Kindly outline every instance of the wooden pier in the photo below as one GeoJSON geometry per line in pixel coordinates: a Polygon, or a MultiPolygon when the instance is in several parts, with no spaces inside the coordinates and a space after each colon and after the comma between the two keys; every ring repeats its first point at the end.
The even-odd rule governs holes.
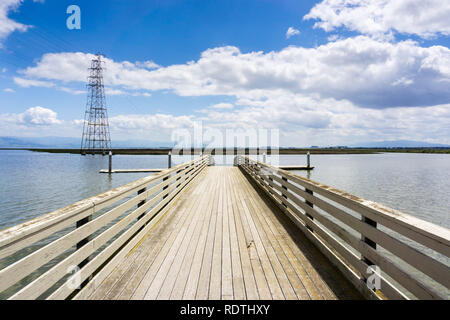
{"type": "Polygon", "coordinates": [[[314,166],[307,166],[289,165],[285,165],[283,166],[278,166],[278,168],[285,170],[313,170],[314,168],[314,166]]]}
{"type": "Polygon", "coordinates": [[[413,217],[243,156],[238,156],[233,167],[213,167],[208,155],[160,172],[0,232],[0,291],[3,297],[11,299],[224,299],[316,299],[449,299],[450,277],[450,230],[413,217]],[[368,285],[374,264],[382,270],[376,274],[380,287],[373,288],[368,285]],[[405,243],[404,237],[418,244],[405,243]]]}
{"type": "Polygon", "coordinates": [[[111,170],[106,169],[102,169],[98,172],[101,173],[108,173],[106,174],[115,173],[155,173],[160,172],[166,170],[164,169],[151,168],[149,169],[114,169],[110,171],[111,170]]]}

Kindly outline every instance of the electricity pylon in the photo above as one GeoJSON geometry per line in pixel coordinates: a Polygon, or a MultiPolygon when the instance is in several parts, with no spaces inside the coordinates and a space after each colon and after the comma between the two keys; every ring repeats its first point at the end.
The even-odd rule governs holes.
{"type": "Polygon", "coordinates": [[[97,153],[104,154],[110,150],[111,150],[111,143],[104,88],[103,79],[102,54],[97,54],[96,58],[93,59],[89,68],[90,74],[88,78],[87,91],[87,100],[81,146],[81,154],[93,154],[97,153]]]}

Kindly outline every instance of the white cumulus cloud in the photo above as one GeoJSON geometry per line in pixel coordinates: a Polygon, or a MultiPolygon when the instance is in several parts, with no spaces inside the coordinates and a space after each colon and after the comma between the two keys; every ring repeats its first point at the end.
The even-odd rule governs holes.
{"type": "Polygon", "coordinates": [[[29,87],[53,87],[54,85],[53,83],[46,81],[37,80],[33,79],[29,79],[18,77],[14,77],[13,79],[16,84],[22,87],[28,88],[29,87]]]}
{"type": "MultiPolygon", "coordinates": [[[[105,85],[118,90],[143,90],[147,91],[170,90],[181,96],[229,95],[242,99],[255,96],[264,97],[267,93],[280,91],[310,95],[317,95],[324,98],[346,99],[361,107],[382,108],[401,106],[428,106],[450,102],[450,49],[443,46],[420,47],[415,41],[386,42],[363,36],[341,39],[313,48],[290,46],[279,51],[242,53],[238,48],[229,46],[210,49],[203,52],[200,59],[183,64],[172,65],[152,70],[140,68],[135,64],[127,61],[117,62],[111,59],[106,59],[105,85]],[[408,85],[395,85],[399,79],[408,79],[408,85]]],[[[85,83],[86,72],[93,54],[71,53],[45,54],[36,64],[21,71],[27,80],[73,82],[85,83]]]]}
{"type": "Polygon", "coordinates": [[[216,109],[233,109],[234,105],[230,103],[220,103],[216,104],[209,106],[209,108],[216,109]]]}
{"type": "Polygon", "coordinates": [[[24,113],[19,115],[20,121],[28,125],[50,125],[59,124],[62,122],[57,119],[57,113],[50,109],[45,108],[38,106],[27,109],[24,113]]]}
{"type": "Polygon", "coordinates": [[[425,38],[436,36],[440,34],[445,35],[450,35],[450,1],[434,0],[329,0],[324,0],[318,4],[316,4],[304,18],[318,20],[314,26],[329,31],[342,27],[364,34],[376,37],[388,37],[394,32],[405,34],[416,35],[425,38]]]}
{"type": "Polygon", "coordinates": [[[9,12],[15,10],[19,7],[23,0],[1,0],[0,3],[0,48],[2,45],[2,41],[10,34],[15,31],[25,31],[30,27],[20,23],[13,20],[8,17],[9,12]]]}
{"type": "Polygon", "coordinates": [[[288,39],[293,36],[296,35],[300,34],[300,31],[299,30],[292,27],[291,28],[290,26],[286,32],[286,38],[288,39]]]}
{"type": "Polygon", "coordinates": [[[0,122],[4,122],[12,124],[27,126],[47,126],[60,124],[63,122],[57,118],[57,113],[50,109],[37,106],[29,108],[22,113],[10,114],[4,114],[0,115],[0,122]]]}

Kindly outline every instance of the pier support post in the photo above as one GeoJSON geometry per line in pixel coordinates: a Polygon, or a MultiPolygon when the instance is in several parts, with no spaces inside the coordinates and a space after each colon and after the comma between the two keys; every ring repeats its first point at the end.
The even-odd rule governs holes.
{"type": "MultiPolygon", "coordinates": [[[[168,168],[170,169],[172,166],[172,158],[171,158],[172,156],[171,151],[169,151],[168,156],[168,168]]],[[[166,186],[162,188],[163,191],[169,187],[169,185],[166,186]]],[[[162,181],[165,181],[169,179],[169,177],[165,177],[167,178],[163,178],[162,181]]],[[[163,197],[164,200],[168,195],[168,194],[164,196],[163,197]]]]}
{"type": "Polygon", "coordinates": [[[307,155],[307,168],[310,168],[310,153],[308,150],[307,155]]]}
{"type": "Polygon", "coordinates": [[[112,172],[112,151],[109,151],[109,160],[108,173],[111,174],[112,172]]]}
{"type": "Polygon", "coordinates": [[[172,163],[171,156],[172,156],[171,151],[169,151],[168,156],[168,168],[170,169],[172,167],[172,163]]]}

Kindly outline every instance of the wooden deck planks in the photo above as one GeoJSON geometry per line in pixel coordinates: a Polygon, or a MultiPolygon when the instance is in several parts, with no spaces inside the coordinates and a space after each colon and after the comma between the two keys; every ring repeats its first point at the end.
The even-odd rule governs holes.
{"type": "MultiPolygon", "coordinates": [[[[256,299],[258,298],[266,300],[273,299],[267,282],[255,247],[253,238],[248,225],[247,220],[243,214],[243,211],[240,200],[243,195],[239,193],[236,187],[232,187],[232,191],[234,195],[233,203],[235,206],[235,220],[242,265],[247,297],[249,299],[256,299]]],[[[234,177],[231,177],[231,186],[236,186],[234,177]]]]}
{"type": "MultiPolygon", "coordinates": [[[[143,257],[145,260],[137,271],[130,280],[121,295],[119,299],[142,299],[147,289],[146,284],[142,284],[143,281],[151,281],[151,276],[156,269],[157,269],[168,250],[174,241],[180,230],[178,226],[169,237],[166,242],[161,243],[157,240],[157,255],[155,256],[143,257]],[[146,277],[146,275],[149,271],[150,268],[150,274],[146,277]]],[[[187,198],[183,197],[178,205],[173,208],[174,214],[182,216],[183,221],[180,225],[189,222],[192,216],[187,213],[190,207],[195,204],[193,198],[187,198]]],[[[207,185],[203,185],[199,192],[206,191],[207,185]]],[[[199,191],[195,188],[198,186],[193,186],[194,194],[199,191]]],[[[136,263],[141,264],[138,260],[136,263]]],[[[197,178],[201,180],[201,177],[197,178]]]]}
{"type": "MultiPolygon", "coordinates": [[[[237,231],[235,217],[239,213],[233,200],[233,193],[231,177],[227,174],[225,184],[226,188],[229,192],[227,194],[227,201],[229,206],[228,215],[228,219],[229,226],[231,265],[232,273],[233,289],[233,293],[234,299],[238,300],[242,300],[246,298],[245,287],[242,262],[237,231]]],[[[256,288],[254,286],[254,291],[256,288]]]]}
{"type": "MultiPolygon", "coordinates": [[[[187,275],[186,283],[184,289],[181,288],[181,284],[172,291],[171,299],[179,299],[192,300],[196,298],[197,290],[199,283],[203,263],[207,250],[206,250],[211,229],[214,225],[215,221],[213,213],[214,200],[217,193],[217,188],[212,189],[212,197],[210,197],[206,211],[206,218],[200,235],[199,236],[199,240],[195,249],[195,253],[192,255],[193,259],[192,264],[188,270],[186,265],[184,271],[187,275]]],[[[204,281],[206,286],[210,281],[204,281]]],[[[211,262],[205,264],[209,266],[211,262]]]]}
{"type": "Polygon", "coordinates": [[[217,208],[213,214],[217,215],[216,221],[214,243],[212,260],[211,265],[211,271],[209,288],[208,299],[216,300],[221,298],[222,267],[222,237],[223,209],[223,196],[224,188],[223,184],[218,181],[220,177],[218,173],[217,173],[221,168],[218,170],[210,170],[212,171],[216,171],[216,173],[212,178],[216,181],[219,191],[218,198],[216,198],[216,202],[217,208]]]}
{"type": "MultiPolygon", "coordinates": [[[[184,247],[188,244],[192,235],[193,231],[199,220],[199,215],[197,214],[197,209],[203,202],[200,197],[197,201],[192,200],[193,204],[186,212],[190,217],[189,222],[183,225],[179,228],[174,241],[169,244],[170,245],[163,248],[167,250],[161,251],[156,262],[147,272],[143,280],[139,286],[137,292],[133,295],[133,299],[155,299],[160,290],[169,270],[176,259],[179,260],[179,257],[183,252],[184,247]],[[177,253],[181,247],[181,253],[177,253]]],[[[177,267],[176,263],[172,269],[174,273],[177,267]]],[[[172,273],[170,277],[175,277],[172,273]]]]}
{"type": "Polygon", "coordinates": [[[236,183],[243,187],[241,192],[248,195],[251,209],[252,217],[255,222],[264,242],[264,245],[269,255],[273,267],[281,285],[286,299],[308,299],[309,297],[301,281],[295,271],[289,260],[290,259],[295,262],[296,258],[293,254],[288,259],[279,242],[282,235],[280,234],[273,234],[264,218],[263,214],[267,212],[270,208],[269,207],[260,205],[254,198],[256,193],[252,194],[253,190],[249,189],[245,182],[241,180],[237,180],[236,183]]]}
{"type": "Polygon", "coordinates": [[[223,196],[223,212],[222,235],[222,289],[221,296],[222,300],[232,300],[234,295],[233,292],[232,265],[231,257],[230,234],[230,226],[229,221],[230,216],[233,212],[231,206],[229,202],[229,189],[226,183],[228,179],[227,175],[224,175],[222,184],[224,189],[223,196]]]}
{"type": "MultiPolygon", "coordinates": [[[[312,299],[317,300],[322,299],[322,297],[310,276],[306,271],[304,267],[308,262],[298,250],[294,253],[291,248],[291,246],[298,249],[293,240],[285,231],[282,225],[279,222],[269,218],[275,218],[274,211],[277,211],[276,208],[268,206],[269,205],[256,201],[252,201],[252,204],[258,214],[255,215],[255,220],[259,219],[261,227],[267,233],[271,240],[271,246],[277,249],[277,254],[279,258],[283,260],[283,264],[295,290],[299,299],[312,299]],[[297,276],[297,278],[292,272],[292,268],[297,276]],[[289,258],[286,261],[285,257],[289,258]]],[[[243,184],[250,183],[241,175],[236,183],[243,184]]],[[[248,193],[257,192],[247,186],[243,191],[248,193]]]]}
{"type": "MultiPolygon", "coordinates": [[[[94,299],[279,299],[338,299],[332,288],[339,287],[326,285],[335,276],[332,265],[321,257],[312,257],[317,261],[311,262],[311,257],[318,254],[311,244],[298,243],[306,240],[303,236],[294,234],[300,232],[276,207],[262,197],[237,167],[207,167],[187,188],[177,202],[172,204],[165,216],[110,274],[89,298],[94,299]],[[328,266],[320,267],[321,274],[316,270],[318,261],[328,266]],[[325,270],[333,275],[323,276],[325,270]]],[[[346,286],[338,276],[337,283],[346,286]]],[[[345,289],[352,291],[351,287],[345,289]]]]}

